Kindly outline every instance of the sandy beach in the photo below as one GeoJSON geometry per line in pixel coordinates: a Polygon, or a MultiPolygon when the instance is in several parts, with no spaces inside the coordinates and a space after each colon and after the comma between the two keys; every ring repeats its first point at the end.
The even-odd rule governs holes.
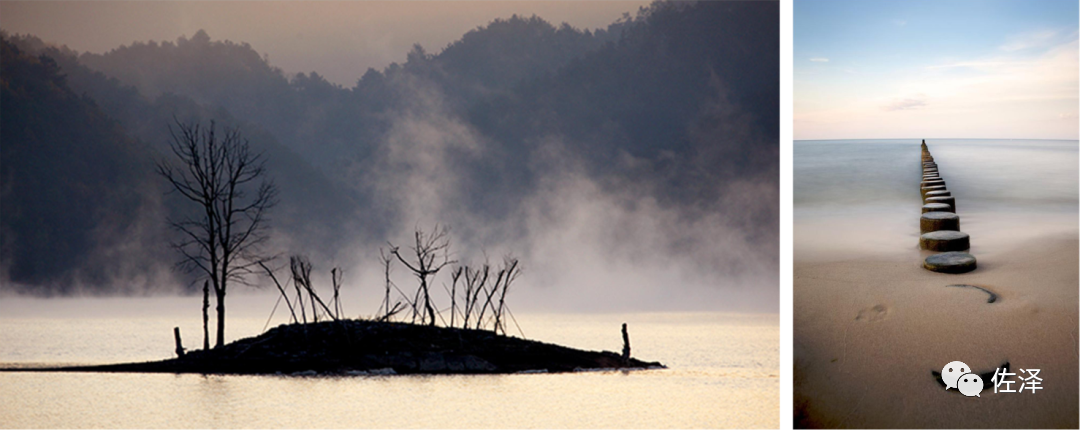
{"type": "Polygon", "coordinates": [[[911,428],[928,427],[1032,427],[1036,428],[1077,427],[1077,411],[1077,304],[1078,298],[1077,241],[1047,238],[1030,242],[1008,252],[980,255],[980,268],[968,274],[948,275],[922,270],[920,256],[930,253],[912,250],[912,258],[889,260],[854,260],[826,263],[795,263],[794,367],[797,427],[911,428]],[[931,374],[953,359],[966,362],[978,372],[992,370],[1006,361],[1015,369],[1040,368],[1044,388],[1034,393],[996,393],[984,391],[979,398],[968,398],[953,390],[945,391],[931,374]],[[987,303],[988,294],[971,288],[947,288],[948,284],[970,284],[984,287],[1001,296],[995,303],[987,303]]]}
{"type": "MultiPolygon", "coordinates": [[[[1067,197],[1038,200],[996,197],[1033,185],[1016,180],[1025,167],[1014,167],[992,180],[1013,181],[1013,188],[1000,188],[998,193],[979,183],[991,175],[966,166],[976,165],[966,147],[942,147],[938,162],[957,199],[962,231],[971,235],[971,253],[978,258],[978,269],[964,274],[941,274],[922,269],[923,259],[935,253],[918,249],[920,207],[917,170],[893,172],[860,184],[871,196],[873,187],[887,189],[895,184],[910,184],[911,191],[898,190],[896,195],[863,203],[822,197],[824,190],[837,188],[836,183],[824,183],[808,189],[806,204],[796,203],[794,237],[794,394],[796,427],[897,428],[1076,428],[1078,424],[1078,305],[1080,286],[1078,279],[1078,234],[1075,202],[1068,199],[1072,184],[1051,190],[1067,197]],[[954,389],[946,391],[931,372],[940,372],[945,364],[956,360],[969,364],[976,373],[990,372],[1008,362],[1013,373],[1023,369],[1040,369],[1041,390],[998,394],[988,387],[977,397],[966,397],[954,389]],[[946,287],[957,283],[978,286],[998,295],[996,302],[987,304],[990,294],[975,288],[946,287]]],[[[850,184],[862,171],[841,179],[850,184]]],[[[817,172],[807,168],[805,178],[814,179],[817,172]]],[[[1029,374],[1011,377],[1015,382],[1029,374]]]]}

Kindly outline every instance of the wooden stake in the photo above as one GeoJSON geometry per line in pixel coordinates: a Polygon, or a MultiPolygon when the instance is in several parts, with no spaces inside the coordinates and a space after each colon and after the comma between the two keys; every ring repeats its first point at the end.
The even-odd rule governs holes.
{"type": "Polygon", "coordinates": [[[181,338],[180,331],[179,327],[174,327],[174,335],[176,347],[176,353],[179,357],[183,357],[185,353],[182,344],[181,338]]]}
{"type": "Polygon", "coordinates": [[[622,358],[624,363],[628,363],[630,358],[630,352],[631,350],[630,345],[627,328],[627,324],[623,322],[622,327],[622,333],[624,344],[622,354],[622,358]]]}

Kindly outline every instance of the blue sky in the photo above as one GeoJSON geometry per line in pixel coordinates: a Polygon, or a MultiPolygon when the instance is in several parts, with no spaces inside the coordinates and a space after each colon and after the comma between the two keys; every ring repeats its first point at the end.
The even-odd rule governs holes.
{"type": "Polygon", "coordinates": [[[1077,40],[1080,11],[1076,0],[1006,1],[978,1],[796,0],[794,4],[794,137],[798,139],[887,138],[1022,138],[1077,139],[1080,71],[1077,40]]]}

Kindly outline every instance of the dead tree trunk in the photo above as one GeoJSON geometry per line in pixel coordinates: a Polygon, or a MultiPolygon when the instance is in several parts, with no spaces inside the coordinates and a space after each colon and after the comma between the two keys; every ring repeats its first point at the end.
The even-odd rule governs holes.
{"type": "Polygon", "coordinates": [[[203,294],[203,304],[202,309],[204,338],[203,345],[203,350],[209,350],[209,330],[208,326],[209,322],[209,280],[204,281],[203,294]]]}
{"type": "Polygon", "coordinates": [[[225,298],[226,292],[223,288],[216,291],[217,301],[216,312],[217,310],[217,328],[215,349],[224,346],[225,332],[225,298]]]}
{"type": "Polygon", "coordinates": [[[495,313],[495,331],[501,329],[504,335],[506,334],[505,325],[505,321],[503,318],[503,314],[505,307],[505,297],[510,284],[516,277],[518,272],[516,272],[518,261],[517,259],[508,257],[504,262],[504,266],[507,273],[503,281],[503,287],[500,296],[498,307],[495,313]]]}
{"type": "Polygon", "coordinates": [[[457,312],[456,301],[456,289],[458,282],[463,270],[461,267],[457,267],[451,274],[451,280],[452,278],[450,295],[451,299],[451,317],[450,326],[454,328],[455,322],[455,316],[457,312]]]}
{"type": "Polygon", "coordinates": [[[306,313],[302,296],[302,287],[296,279],[297,274],[291,261],[290,267],[292,271],[293,279],[293,285],[297,295],[296,300],[296,306],[301,312],[301,318],[303,323],[307,324],[306,313]]]}
{"type": "MultiPolygon", "coordinates": [[[[502,283],[505,275],[505,270],[500,270],[497,275],[491,290],[486,292],[486,299],[480,310],[476,323],[476,328],[481,330],[483,322],[483,318],[486,310],[491,306],[493,315],[496,311],[492,302],[493,298],[498,291],[499,287],[502,283]]],[[[496,326],[491,329],[496,332],[496,326]]]]}
{"type": "MultiPolygon", "coordinates": [[[[475,308],[478,303],[481,291],[486,291],[486,285],[490,272],[490,266],[486,263],[479,269],[475,269],[465,268],[466,286],[466,299],[464,321],[464,328],[469,328],[469,321],[471,316],[478,311],[475,308]]],[[[479,316],[474,324],[474,328],[480,328],[479,316]]]]}
{"type": "Polygon", "coordinates": [[[332,317],[336,320],[341,319],[342,310],[339,293],[341,284],[341,272],[339,268],[334,268],[331,270],[333,289],[334,293],[333,300],[333,306],[335,315],[332,317]]]}
{"type": "Polygon", "coordinates": [[[380,248],[380,261],[383,265],[384,269],[385,283],[385,290],[383,308],[383,319],[389,319],[391,313],[390,298],[392,282],[390,276],[392,259],[383,252],[382,248],[380,248]]]}

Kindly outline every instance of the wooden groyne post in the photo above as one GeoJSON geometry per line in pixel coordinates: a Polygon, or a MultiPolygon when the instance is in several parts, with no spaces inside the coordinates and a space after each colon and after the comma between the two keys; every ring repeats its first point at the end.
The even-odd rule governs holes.
{"type": "Polygon", "coordinates": [[[946,251],[926,257],[923,267],[928,270],[944,273],[965,273],[976,269],[976,258],[965,251],[969,249],[970,243],[968,235],[959,231],[959,217],[956,213],[956,200],[947,189],[937,165],[924,140],[921,145],[921,156],[923,175],[920,187],[923,198],[922,214],[920,221],[920,249],[934,251],[946,251]]]}

